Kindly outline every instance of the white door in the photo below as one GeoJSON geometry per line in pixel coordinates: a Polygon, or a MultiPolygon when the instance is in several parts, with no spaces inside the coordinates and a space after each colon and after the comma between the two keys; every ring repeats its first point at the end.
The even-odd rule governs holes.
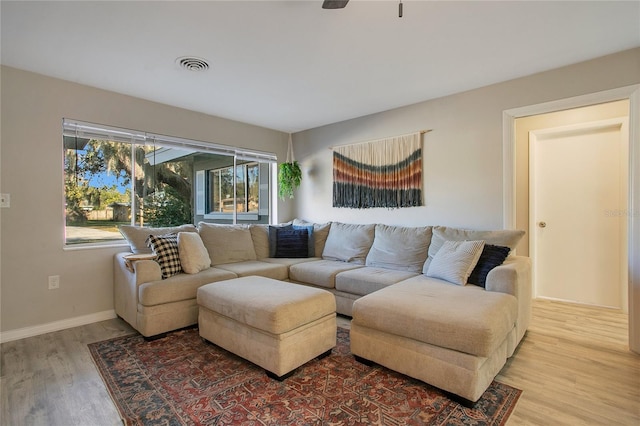
{"type": "Polygon", "coordinates": [[[560,128],[539,130],[530,133],[530,233],[534,267],[534,295],[539,297],[627,309],[627,241],[626,232],[628,196],[628,159],[626,118],[621,118],[560,128]]]}

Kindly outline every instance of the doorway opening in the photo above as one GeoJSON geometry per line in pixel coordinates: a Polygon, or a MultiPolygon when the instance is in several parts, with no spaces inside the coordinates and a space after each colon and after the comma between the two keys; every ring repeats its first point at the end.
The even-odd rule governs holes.
{"type": "MultiPolygon", "coordinates": [[[[640,189],[640,84],[617,89],[508,110],[503,112],[504,228],[513,229],[523,222],[521,215],[526,211],[524,222],[527,230],[529,221],[528,202],[528,173],[528,136],[526,150],[518,149],[516,119],[561,111],[569,113],[578,108],[618,101],[628,101],[629,132],[628,141],[629,157],[628,168],[628,208],[623,219],[627,221],[628,229],[627,233],[628,251],[626,262],[628,278],[629,346],[632,351],[640,353],[640,200],[638,194],[640,189]],[[521,184],[524,180],[526,189],[524,197],[526,209],[523,208],[521,184]]],[[[529,255],[529,242],[526,238],[517,248],[518,254],[529,255]]]]}

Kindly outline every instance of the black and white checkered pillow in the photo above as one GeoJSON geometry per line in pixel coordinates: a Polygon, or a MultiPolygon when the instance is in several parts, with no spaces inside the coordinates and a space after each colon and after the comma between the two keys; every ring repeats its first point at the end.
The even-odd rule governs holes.
{"type": "Polygon", "coordinates": [[[149,235],[146,241],[147,246],[151,248],[153,252],[157,257],[156,261],[160,264],[163,280],[181,272],[182,270],[179,254],[178,245],[178,239],[177,234],[167,234],[159,236],[149,235]]]}

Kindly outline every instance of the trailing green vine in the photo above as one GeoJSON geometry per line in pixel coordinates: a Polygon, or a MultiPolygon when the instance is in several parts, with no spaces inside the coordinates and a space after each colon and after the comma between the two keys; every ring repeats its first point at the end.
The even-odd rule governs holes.
{"type": "Polygon", "coordinates": [[[294,190],[300,185],[302,174],[301,170],[297,161],[286,162],[279,165],[278,172],[278,194],[280,198],[284,200],[286,197],[290,198],[294,198],[294,190]]]}

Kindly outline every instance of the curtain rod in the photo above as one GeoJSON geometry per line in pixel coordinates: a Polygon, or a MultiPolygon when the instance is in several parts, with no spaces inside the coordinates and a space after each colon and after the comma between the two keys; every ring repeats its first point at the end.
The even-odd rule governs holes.
{"type": "Polygon", "coordinates": [[[424,135],[424,134],[432,131],[434,129],[424,129],[422,130],[408,133],[400,135],[394,136],[390,136],[376,139],[358,142],[344,144],[340,145],[331,146],[327,149],[332,150],[339,147],[354,145],[362,144],[367,143],[374,142],[386,139],[411,135],[417,133],[421,134],[419,135],[424,135]]]}

